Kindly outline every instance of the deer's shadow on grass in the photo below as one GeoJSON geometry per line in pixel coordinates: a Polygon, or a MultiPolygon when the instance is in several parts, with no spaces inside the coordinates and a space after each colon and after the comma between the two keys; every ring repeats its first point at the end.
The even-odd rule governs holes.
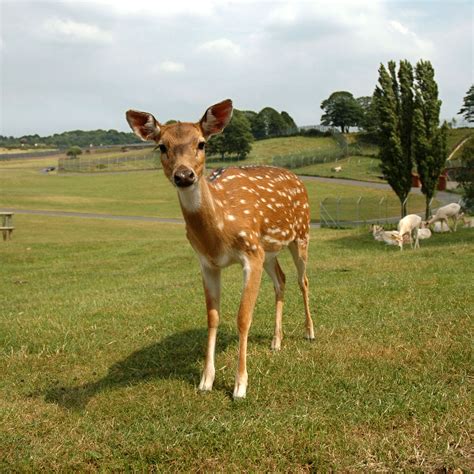
{"type": "MultiPolygon", "coordinates": [[[[45,400],[50,403],[54,403],[71,410],[81,410],[85,408],[90,399],[100,392],[107,390],[135,384],[152,379],[179,379],[194,385],[199,382],[200,372],[197,363],[204,360],[204,353],[207,336],[207,329],[193,329],[168,336],[161,341],[134,352],[124,359],[117,362],[110,367],[106,376],[96,381],[77,386],[65,387],[54,387],[47,390],[45,394],[45,400]]],[[[235,343],[237,339],[235,335],[231,335],[222,327],[217,338],[216,353],[225,351],[228,346],[235,343]]]]}

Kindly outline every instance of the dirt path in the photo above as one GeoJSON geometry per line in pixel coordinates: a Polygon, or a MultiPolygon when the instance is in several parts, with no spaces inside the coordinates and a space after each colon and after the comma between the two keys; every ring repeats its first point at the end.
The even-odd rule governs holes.
{"type": "Polygon", "coordinates": [[[452,151],[448,157],[447,160],[450,160],[459,149],[470,139],[471,139],[471,136],[467,136],[469,137],[464,138],[452,151]]]}

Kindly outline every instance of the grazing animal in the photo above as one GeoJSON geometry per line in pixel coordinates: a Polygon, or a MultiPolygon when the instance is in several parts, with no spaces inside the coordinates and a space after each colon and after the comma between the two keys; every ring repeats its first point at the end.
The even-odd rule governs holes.
{"type": "Polygon", "coordinates": [[[449,218],[453,219],[454,223],[454,231],[458,230],[457,229],[457,225],[459,220],[459,215],[461,210],[461,206],[456,203],[452,203],[438,208],[434,216],[433,216],[427,221],[428,225],[431,225],[438,221],[446,224],[450,232],[452,230],[449,226],[449,218]]]}
{"type": "Polygon", "coordinates": [[[397,238],[399,242],[400,250],[403,250],[404,237],[408,234],[411,247],[416,249],[420,247],[419,246],[418,229],[420,228],[422,221],[421,217],[417,215],[413,214],[409,214],[400,220],[398,224],[398,229],[399,235],[397,238]],[[415,242],[413,246],[413,236],[415,238],[415,242]]]}
{"type": "Polygon", "coordinates": [[[337,167],[333,167],[331,170],[331,171],[338,172],[342,171],[342,166],[336,166],[337,167]]]}
{"type": "MultiPolygon", "coordinates": [[[[378,225],[372,225],[372,233],[375,240],[384,242],[388,245],[400,245],[399,238],[399,232],[394,230],[392,231],[385,231],[383,227],[378,225]]],[[[404,236],[404,242],[409,243],[408,236],[404,236]]]]}
{"type": "Polygon", "coordinates": [[[211,391],[215,376],[215,349],[220,309],[221,269],[232,264],[240,264],[243,269],[244,284],[237,319],[239,335],[239,354],[233,396],[237,399],[245,397],[248,383],[247,362],[247,339],[263,270],[268,273],[273,282],[276,302],[275,328],[271,349],[280,350],[282,336],[282,316],[285,276],[277,260],[278,253],[285,247],[289,248],[297,269],[298,281],[303,297],[306,321],[306,339],[314,340],[313,322],[310,314],[308,280],[306,274],[308,251],[310,216],[307,192],[299,178],[287,170],[268,166],[231,167],[214,171],[207,179],[204,174],[206,143],[212,135],[220,133],[230,121],[233,109],[231,100],[226,100],[208,108],[199,122],[162,125],[149,113],[130,110],[126,113],[127,120],[133,131],[142,139],[156,141],[160,150],[164,173],[176,188],[186,227],[187,237],[199,258],[204,287],[208,324],[208,337],[204,369],[199,388],[203,391],[211,391]]]}
{"type": "Polygon", "coordinates": [[[438,233],[443,233],[450,232],[450,229],[447,223],[440,221],[438,221],[434,223],[433,228],[433,232],[438,233]]]}
{"type": "Polygon", "coordinates": [[[418,229],[418,239],[421,240],[427,239],[431,237],[432,234],[429,228],[422,228],[418,229]]]}
{"type": "Polygon", "coordinates": [[[467,228],[474,228],[474,218],[472,217],[468,217],[463,213],[462,212],[459,216],[463,223],[463,226],[467,228]]]}

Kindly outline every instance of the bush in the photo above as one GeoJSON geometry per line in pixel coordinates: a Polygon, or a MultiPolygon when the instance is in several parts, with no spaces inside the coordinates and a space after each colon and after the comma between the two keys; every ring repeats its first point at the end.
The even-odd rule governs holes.
{"type": "Polygon", "coordinates": [[[457,178],[461,186],[462,195],[465,209],[470,212],[474,212],[474,140],[472,137],[463,147],[461,158],[461,168],[457,174],[457,178]]]}
{"type": "Polygon", "coordinates": [[[72,146],[67,152],[66,155],[70,157],[71,158],[77,158],[78,155],[82,154],[82,150],[80,147],[76,146],[72,146]]]}

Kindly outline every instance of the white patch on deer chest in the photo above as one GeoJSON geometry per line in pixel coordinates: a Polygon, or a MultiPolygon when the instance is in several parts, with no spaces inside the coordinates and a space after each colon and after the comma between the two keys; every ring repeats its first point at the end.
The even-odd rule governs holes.
{"type": "Polygon", "coordinates": [[[181,204],[184,209],[188,212],[192,213],[196,212],[200,209],[201,205],[201,192],[197,183],[185,188],[178,188],[178,196],[181,204]]]}

